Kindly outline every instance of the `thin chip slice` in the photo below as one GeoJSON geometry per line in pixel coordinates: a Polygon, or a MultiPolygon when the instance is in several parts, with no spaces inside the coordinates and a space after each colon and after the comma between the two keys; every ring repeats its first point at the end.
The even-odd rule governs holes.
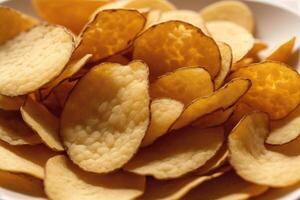
{"type": "Polygon", "coordinates": [[[135,153],[139,147],[146,132],[149,124],[149,116],[150,110],[148,88],[148,69],[146,65],[139,61],[132,61],[128,66],[123,66],[119,64],[107,63],[94,67],[80,80],[72,91],[67,101],[62,114],[61,121],[61,133],[65,145],[68,149],[68,153],[72,161],[87,171],[102,173],[110,172],[123,166],[135,153]]]}
{"type": "Polygon", "coordinates": [[[260,63],[251,65],[248,67],[242,68],[232,74],[231,74],[230,78],[236,78],[240,77],[249,78],[252,83],[252,87],[243,98],[242,101],[251,107],[258,110],[268,113],[270,117],[274,120],[283,118],[291,112],[299,105],[300,101],[300,90],[297,89],[300,88],[300,77],[298,73],[285,64],[271,61],[268,61],[260,63]]]}
{"type": "Polygon", "coordinates": [[[52,149],[58,151],[63,151],[64,149],[60,141],[59,134],[58,136],[59,130],[59,119],[51,113],[49,112],[47,108],[40,103],[28,97],[24,105],[20,109],[23,120],[39,135],[43,142],[45,144],[52,149]]]}
{"type": "Polygon", "coordinates": [[[244,179],[257,184],[266,185],[273,187],[285,187],[299,182],[300,178],[299,168],[300,162],[300,152],[299,150],[300,138],[297,139],[285,145],[277,146],[264,146],[264,143],[270,132],[268,115],[264,113],[254,112],[243,118],[230,134],[229,139],[229,161],[239,176],[240,176],[244,179]]]}
{"type": "Polygon", "coordinates": [[[0,17],[1,21],[0,26],[0,45],[9,40],[13,38],[22,32],[27,30],[36,24],[37,24],[37,20],[36,20],[31,17],[27,16],[24,14],[10,8],[6,7],[0,6],[0,17]]]}
{"type": "Polygon", "coordinates": [[[167,133],[171,125],[176,121],[183,111],[184,107],[184,106],[181,102],[171,99],[156,99],[151,102],[151,118],[149,127],[144,138],[142,142],[142,146],[147,146],[151,144],[157,139],[163,135],[167,133]]]}
{"type": "Polygon", "coordinates": [[[296,37],[293,37],[293,38],[279,46],[277,49],[268,56],[267,56],[266,60],[278,61],[281,62],[285,63],[290,60],[293,54],[293,50],[295,45],[296,39],[296,37]]]}
{"type": "Polygon", "coordinates": [[[26,32],[22,33],[13,39],[0,46],[0,71],[1,75],[0,88],[0,93],[7,96],[15,96],[27,94],[38,89],[60,74],[70,58],[74,47],[74,42],[72,34],[70,33],[64,28],[52,25],[38,25],[26,32]]]}
{"type": "Polygon", "coordinates": [[[83,171],[75,165],[67,158],[63,156],[57,156],[52,158],[47,162],[45,171],[46,175],[45,180],[45,190],[49,198],[57,200],[69,200],[73,199],[88,200],[92,199],[103,200],[116,200],[120,199],[125,200],[131,200],[143,194],[145,183],[145,177],[135,175],[120,171],[107,175],[99,175],[83,171]]]}
{"type": "Polygon", "coordinates": [[[240,69],[241,68],[247,67],[251,64],[254,63],[254,59],[252,58],[246,57],[236,63],[232,65],[231,70],[232,71],[236,71],[240,69]]]}
{"type": "Polygon", "coordinates": [[[233,63],[235,63],[245,57],[252,48],[254,44],[254,39],[252,35],[247,30],[240,26],[231,22],[227,21],[211,21],[213,22],[208,22],[206,25],[210,34],[211,34],[213,38],[217,41],[223,42],[227,44],[231,47],[233,56],[233,63]]]}
{"type": "Polygon", "coordinates": [[[266,186],[256,185],[252,183],[245,181],[235,174],[234,171],[229,171],[231,172],[226,173],[220,177],[205,182],[189,192],[186,196],[183,197],[184,200],[206,200],[210,199],[219,200],[227,200],[248,199],[259,195],[267,191],[268,187],[266,186]]]}
{"type": "Polygon", "coordinates": [[[150,175],[158,179],[171,179],[180,177],[188,173],[193,171],[202,166],[211,158],[216,154],[218,150],[222,145],[224,137],[223,127],[216,127],[218,128],[204,129],[186,128],[173,132],[162,137],[151,145],[145,148],[140,149],[131,161],[124,166],[125,170],[142,175],[150,175]]]}
{"type": "Polygon", "coordinates": [[[255,39],[255,40],[254,44],[252,48],[248,53],[246,56],[246,58],[250,58],[254,59],[255,62],[259,62],[260,60],[259,53],[263,50],[267,49],[268,45],[264,42],[258,39],[255,39]]]}
{"type": "Polygon", "coordinates": [[[16,111],[20,109],[20,108],[23,104],[25,100],[25,97],[23,96],[10,97],[2,95],[0,95],[0,109],[10,111],[16,111]]]}
{"type": "Polygon", "coordinates": [[[95,62],[113,55],[129,47],[133,39],[137,36],[139,32],[143,30],[146,20],[142,14],[135,10],[105,10],[97,13],[93,18],[86,26],[80,35],[81,39],[73,55],[73,59],[79,59],[87,54],[91,54],[93,55],[90,61],[95,62]]]}
{"type": "Polygon", "coordinates": [[[172,127],[172,129],[179,129],[188,125],[194,122],[202,117],[219,109],[227,109],[238,101],[248,90],[251,86],[251,81],[247,79],[235,79],[228,83],[224,86],[211,95],[207,97],[200,98],[196,100],[186,107],[184,111],[172,127]]]}
{"type": "Polygon", "coordinates": [[[221,64],[220,52],[217,45],[213,39],[207,36],[198,28],[188,23],[177,21],[170,21],[159,24],[148,29],[139,36],[134,42],[133,58],[144,60],[149,65],[150,71],[150,79],[152,80],[168,72],[174,71],[175,69],[183,67],[198,66],[204,67],[210,74],[212,78],[216,76],[220,70],[221,64]]]}
{"type": "Polygon", "coordinates": [[[153,98],[157,98],[166,97],[177,100],[187,105],[191,103],[194,100],[200,97],[206,96],[212,94],[214,90],[214,86],[209,73],[205,69],[201,68],[195,68],[181,68],[177,70],[166,75],[160,77],[154,82],[150,86],[150,96],[153,98]]]}

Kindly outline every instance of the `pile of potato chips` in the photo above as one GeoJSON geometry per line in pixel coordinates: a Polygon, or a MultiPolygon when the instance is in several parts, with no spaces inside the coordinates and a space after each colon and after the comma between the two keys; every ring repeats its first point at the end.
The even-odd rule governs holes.
{"type": "Polygon", "coordinates": [[[221,1],[203,8],[199,11],[181,10],[166,0],[126,0],[122,1],[104,0],[87,1],[75,0],[32,0],[33,6],[44,21],[36,19],[9,8],[0,7],[0,187],[37,197],[46,197],[53,200],[136,199],[143,200],[158,199],[173,200],[246,199],[263,194],[271,188],[287,187],[300,181],[300,101],[300,77],[297,71],[288,65],[293,55],[295,37],[281,45],[266,57],[260,56],[261,51],[267,49],[267,44],[255,38],[255,23],[253,14],[246,4],[236,1],[221,1]]]}

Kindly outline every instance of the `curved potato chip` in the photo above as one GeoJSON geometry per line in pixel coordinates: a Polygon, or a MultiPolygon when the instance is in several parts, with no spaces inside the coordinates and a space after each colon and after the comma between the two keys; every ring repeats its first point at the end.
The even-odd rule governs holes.
{"type": "Polygon", "coordinates": [[[300,77],[298,73],[286,65],[285,64],[271,61],[267,61],[265,62],[251,65],[245,68],[242,68],[232,74],[231,74],[230,78],[236,78],[241,77],[248,78],[252,81],[252,86],[250,89],[242,99],[242,103],[243,102],[252,107],[261,111],[268,113],[273,120],[282,118],[286,116],[291,112],[299,105],[300,101],[300,90],[296,89],[300,87],[300,77]]]}
{"type": "Polygon", "coordinates": [[[137,36],[139,32],[143,30],[146,21],[144,16],[137,11],[133,10],[104,10],[97,13],[94,17],[86,26],[80,35],[81,40],[78,45],[73,54],[73,60],[81,58],[87,54],[91,54],[93,55],[90,61],[95,62],[113,55],[129,47],[132,40],[137,36]]]}
{"type": "Polygon", "coordinates": [[[264,146],[264,143],[270,133],[268,115],[264,113],[254,112],[243,118],[230,134],[229,139],[229,161],[239,176],[240,176],[244,179],[257,184],[266,185],[274,187],[285,187],[297,183],[300,179],[299,167],[300,163],[300,154],[299,150],[300,138],[298,138],[292,142],[281,146],[264,146]]]}
{"type": "Polygon", "coordinates": [[[157,98],[166,97],[177,100],[185,104],[189,104],[197,98],[205,96],[212,94],[214,90],[214,86],[209,73],[202,68],[198,68],[180,68],[168,74],[164,75],[160,77],[154,82],[150,86],[150,96],[153,98],[157,98]]]}
{"type": "Polygon", "coordinates": [[[49,198],[57,200],[65,200],[72,199],[89,200],[93,199],[102,200],[117,200],[121,199],[127,200],[131,200],[143,194],[145,183],[145,179],[144,177],[120,171],[118,171],[108,175],[102,175],[90,173],[83,171],[75,165],[67,158],[64,156],[57,156],[48,160],[45,170],[46,177],[45,178],[45,190],[49,198]]]}
{"type": "Polygon", "coordinates": [[[189,128],[178,130],[175,132],[165,135],[148,147],[140,149],[138,153],[124,166],[124,169],[131,172],[142,175],[150,175],[158,179],[171,179],[179,177],[195,170],[205,164],[208,160],[214,156],[222,145],[224,137],[224,132],[222,127],[216,127],[218,128],[205,129],[201,130],[193,128],[189,128]]]}
{"type": "Polygon", "coordinates": [[[248,53],[246,56],[246,58],[250,58],[254,59],[255,62],[258,62],[260,60],[259,55],[259,53],[263,50],[264,50],[269,46],[264,42],[260,40],[256,39],[255,40],[254,44],[252,48],[248,53]]]}
{"type": "Polygon", "coordinates": [[[65,144],[68,149],[68,153],[72,161],[87,171],[102,173],[110,172],[123,166],[135,153],[139,147],[146,132],[149,124],[149,114],[148,73],[148,69],[146,65],[139,61],[135,61],[126,66],[123,66],[119,64],[107,63],[94,67],[80,80],[72,91],[67,101],[62,114],[61,121],[61,134],[65,144]]]}
{"type": "Polygon", "coordinates": [[[54,150],[61,151],[65,150],[64,149],[60,141],[59,134],[58,136],[59,130],[59,119],[47,110],[48,109],[41,104],[33,100],[29,97],[28,97],[24,105],[20,109],[23,120],[39,135],[43,142],[45,144],[49,147],[54,150]]]}
{"type": "Polygon", "coordinates": [[[252,183],[245,181],[235,174],[234,171],[230,171],[219,177],[210,180],[202,184],[190,191],[187,195],[182,198],[185,200],[206,200],[211,199],[217,200],[215,199],[222,200],[237,200],[248,199],[260,195],[268,190],[267,186],[256,185],[252,183]]]}
{"type": "Polygon", "coordinates": [[[232,71],[236,71],[240,69],[241,68],[247,67],[254,62],[254,59],[252,58],[248,58],[246,57],[236,63],[233,64],[231,70],[232,71]]]}
{"type": "Polygon", "coordinates": [[[228,83],[224,86],[211,95],[207,97],[203,97],[196,100],[186,107],[182,114],[174,124],[173,123],[172,129],[178,129],[186,126],[194,122],[198,119],[221,108],[226,109],[234,104],[246,93],[251,86],[251,81],[247,79],[235,79],[228,83]]]}
{"type": "Polygon", "coordinates": [[[75,33],[79,33],[88,21],[90,17],[97,8],[111,1],[112,0],[84,0],[86,1],[78,0],[32,0],[33,6],[39,15],[44,19],[51,23],[63,25],[71,30],[75,33]]]}
{"type": "Polygon", "coordinates": [[[285,63],[292,57],[292,55],[296,40],[296,37],[293,37],[293,38],[281,45],[273,52],[268,56],[267,57],[265,60],[269,60],[282,62],[285,63]]]}
{"type": "Polygon", "coordinates": [[[1,21],[0,26],[0,45],[9,40],[13,38],[22,32],[27,30],[37,24],[37,20],[31,17],[10,8],[6,7],[4,7],[0,5],[0,17],[1,21]]]}
{"type": "Polygon", "coordinates": [[[15,96],[27,94],[38,89],[42,86],[47,83],[60,74],[64,67],[68,62],[74,47],[74,40],[72,35],[65,29],[61,27],[52,25],[40,25],[22,33],[13,39],[0,46],[0,70],[1,74],[0,89],[0,93],[7,96],[15,96]]]}
{"type": "Polygon", "coordinates": [[[235,63],[245,57],[252,48],[254,44],[254,39],[253,37],[247,30],[240,26],[231,22],[227,21],[211,21],[213,22],[208,22],[206,25],[210,34],[211,34],[213,38],[217,41],[223,42],[227,44],[231,47],[233,56],[233,63],[235,63]]]}
{"type": "Polygon", "coordinates": [[[209,5],[201,10],[200,13],[203,18],[206,22],[224,20],[233,22],[243,27],[250,32],[254,32],[254,19],[253,14],[249,7],[244,3],[239,1],[221,1],[209,5]]]}
{"type": "Polygon", "coordinates": [[[142,146],[147,146],[151,144],[158,138],[167,133],[170,127],[176,120],[181,114],[183,112],[184,106],[182,103],[172,99],[156,99],[151,102],[151,118],[149,127],[144,138],[142,142],[142,146]]]}
{"type": "Polygon", "coordinates": [[[149,28],[138,37],[134,42],[134,46],[133,57],[136,59],[142,59],[149,65],[150,71],[150,79],[153,80],[159,76],[172,71],[178,68],[190,66],[202,66],[210,72],[211,77],[215,77],[219,72],[221,65],[220,53],[216,43],[213,39],[207,36],[198,28],[185,22],[175,21],[168,21],[149,28]]]}
{"type": "Polygon", "coordinates": [[[22,96],[10,97],[2,95],[0,95],[0,109],[10,111],[16,111],[20,109],[20,108],[23,104],[25,100],[25,97],[22,96]]]}

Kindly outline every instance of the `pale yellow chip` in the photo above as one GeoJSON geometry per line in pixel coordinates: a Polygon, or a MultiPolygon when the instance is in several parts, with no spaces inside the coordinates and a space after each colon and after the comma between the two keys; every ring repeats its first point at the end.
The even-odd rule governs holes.
{"type": "Polygon", "coordinates": [[[157,139],[163,135],[167,133],[172,124],[176,121],[183,111],[184,110],[184,106],[181,102],[171,99],[164,98],[160,99],[156,99],[151,102],[151,118],[149,127],[144,138],[142,142],[142,146],[147,146],[151,144],[157,139]]]}
{"type": "Polygon", "coordinates": [[[230,107],[238,101],[248,90],[251,86],[251,81],[247,79],[235,79],[228,83],[224,86],[211,95],[207,97],[200,98],[196,100],[186,107],[184,111],[172,127],[172,129],[179,129],[188,125],[194,122],[204,116],[220,109],[226,109],[230,107]]]}
{"type": "Polygon", "coordinates": [[[23,104],[25,100],[25,97],[23,96],[10,97],[2,95],[0,95],[0,109],[5,110],[12,111],[16,111],[20,109],[20,108],[23,104]]]}
{"type": "Polygon", "coordinates": [[[138,37],[134,42],[133,58],[144,60],[149,65],[150,73],[150,79],[154,80],[158,77],[168,72],[174,71],[175,69],[183,67],[191,67],[200,66],[206,69],[212,77],[215,77],[219,72],[221,65],[221,59],[219,50],[217,45],[213,39],[207,36],[198,28],[188,23],[177,21],[168,21],[149,28],[138,37]]]}
{"type": "Polygon", "coordinates": [[[16,36],[22,32],[27,30],[36,24],[37,24],[37,20],[24,14],[10,8],[6,7],[4,7],[0,5],[0,17],[1,21],[0,26],[0,45],[16,36]]]}
{"type": "Polygon", "coordinates": [[[213,38],[217,41],[223,42],[227,44],[231,47],[233,56],[233,63],[237,62],[247,55],[248,53],[252,48],[254,44],[254,39],[252,35],[247,30],[240,26],[231,22],[227,21],[211,21],[213,22],[208,22],[206,25],[210,34],[211,34],[213,38]]]}
{"type": "Polygon", "coordinates": [[[282,62],[284,63],[288,62],[291,58],[293,54],[293,50],[295,45],[296,39],[296,37],[293,37],[293,38],[286,42],[282,44],[273,52],[268,56],[267,56],[265,60],[269,60],[282,62]]]}
{"type": "Polygon", "coordinates": [[[149,124],[150,110],[148,88],[148,69],[146,65],[139,61],[132,61],[128,66],[123,66],[119,64],[107,63],[94,67],[80,80],[72,91],[67,101],[62,114],[61,121],[61,132],[68,154],[73,162],[80,166],[84,170],[93,172],[102,173],[110,172],[122,167],[135,153],[138,149],[147,130],[149,124]]]}
{"type": "Polygon", "coordinates": [[[215,21],[221,20],[230,21],[239,25],[243,27],[250,32],[254,32],[254,17],[252,12],[248,6],[244,3],[239,1],[234,1],[231,0],[227,1],[221,1],[211,4],[200,11],[200,13],[203,18],[206,22],[215,21]]]}
{"type": "Polygon", "coordinates": [[[58,151],[63,151],[64,149],[60,141],[59,135],[59,119],[50,112],[48,110],[45,106],[38,102],[28,97],[24,105],[20,109],[23,120],[39,135],[43,142],[45,144],[52,149],[58,151]]]}
{"type": "Polygon", "coordinates": [[[297,139],[285,145],[277,146],[265,146],[264,143],[270,133],[269,128],[269,120],[267,114],[258,112],[254,112],[243,118],[230,134],[229,139],[229,161],[239,176],[240,176],[244,179],[257,184],[266,185],[273,187],[285,187],[299,182],[300,178],[299,168],[300,162],[300,152],[299,150],[300,138],[297,139]]]}
{"type": "Polygon", "coordinates": [[[195,68],[180,68],[175,71],[160,77],[154,82],[150,86],[150,94],[151,98],[157,98],[166,97],[174,99],[179,101],[187,105],[189,104],[197,98],[207,96],[212,94],[214,90],[214,86],[209,73],[205,69],[201,68],[195,68]]]}
{"type": "Polygon", "coordinates": [[[92,20],[88,23],[80,35],[81,39],[73,55],[73,59],[79,59],[87,54],[91,54],[93,55],[90,61],[95,62],[108,57],[116,54],[126,49],[130,46],[133,39],[143,30],[146,20],[142,14],[135,10],[104,10],[96,13],[92,20]]]}
{"type": "Polygon", "coordinates": [[[0,72],[1,76],[0,87],[0,93],[9,96],[15,96],[27,94],[38,89],[60,74],[69,60],[74,48],[74,40],[72,34],[62,27],[51,25],[40,25],[22,33],[13,39],[0,46],[0,72]]]}
{"type": "Polygon", "coordinates": [[[218,150],[222,145],[224,137],[224,131],[222,127],[216,127],[218,128],[205,129],[185,128],[169,134],[165,135],[156,141],[151,145],[145,148],[140,149],[131,161],[125,165],[124,169],[131,172],[142,175],[150,175],[158,179],[168,179],[177,178],[195,170],[203,165],[216,154],[218,150]]]}
{"type": "Polygon", "coordinates": [[[205,182],[192,190],[185,196],[182,198],[185,200],[237,200],[248,199],[260,195],[268,190],[267,186],[256,185],[252,183],[245,181],[238,176],[232,171],[230,171],[221,176],[205,182]]]}

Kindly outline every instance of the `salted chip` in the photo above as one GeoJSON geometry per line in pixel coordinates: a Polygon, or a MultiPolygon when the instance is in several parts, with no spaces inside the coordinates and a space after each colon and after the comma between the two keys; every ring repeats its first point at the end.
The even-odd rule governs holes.
{"type": "Polygon", "coordinates": [[[247,30],[240,26],[231,22],[227,21],[211,21],[213,22],[208,22],[206,25],[211,36],[217,41],[223,42],[227,44],[231,47],[233,56],[233,63],[235,63],[240,60],[247,55],[247,54],[252,48],[254,44],[254,39],[252,35],[247,30]]]}
{"type": "Polygon", "coordinates": [[[25,100],[25,97],[23,96],[10,97],[2,95],[0,95],[0,109],[5,110],[11,111],[15,111],[19,110],[19,109],[23,104],[25,100]]]}
{"type": "Polygon", "coordinates": [[[218,150],[222,145],[224,137],[224,131],[222,127],[218,127],[209,129],[199,129],[190,127],[173,132],[162,137],[149,146],[145,148],[140,149],[138,153],[124,167],[125,170],[142,175],[150,175],[158,179],[171,179],[180,177],[188,173],[193,171],[202,166],[211,158],[216,154],[218,150]]]}
{"type": "Polygon", "coordinates": [[[148,88],[148,69],[146,65],[139,61],[132,61],[128,66],[123,66],[119,64],[105,63],[92,68],[77,84],[70,94],[63,111],[61,119],[61,133],[64,143],[68,150],[68,154],[74,163],[78,165],[84,170],[93,172],[102,173],[110,172],[123,166],[135,153],[138,149],[147,130],[149,124],[150,110],[148,88]]]}
{"type": "Polygon", "coordinates": [[[251,107],[258,110],[268,113],[273,120],[282,118],[286,116],[291,112],[299,105],[300,101],[300,90],[297,89],[300,88],[300,77],[298,73],[285,64],[271,61],[267,61],[260,63],[251,65],[248,67],[242,68],[232,74],[231,74],[230,78],[235,78],[242,77],[250,79],[252,83],[252,86],[245,96],[243,97],[242,101],[251,107]]]}
{"type": "Polygon", "coordinates": [[[23,32],[13,39],[0,46],[0,71],[1,75],[0,88],[0,94],[8,96],[15,96],[27,94],[38,89],[60,74],[70,58],[74,47],[74,40],[72,34],[62,27],[51,25],[38,25],[26,32],[23,32]]]}
{"type": "Polygon", "coordinates": [[[235,79],[228,83],[224,86],[209,96],[200,98],[196,100],[185,108],[185,109],[181,115],[171,128],[174,129],[179,129],[188,125],[196,121],[202,117],[215,111],[219,109],[226,109],[230,107],[236,103],[248,90],[251,86],[251,81],[247,79],[235,79]]]}
{"type": "Polygon", "coordinates": [[[142,14],[135,10],[104,10],[95,14],[93,18],[85,27],[79,36],[81,39],[73,55],[73,59],[79,59],[88,54],[92,54],[91,62],[95,62],[108,57],[116,54],[125,49],[129,47],[132,41],[144,27],[146,19],[142,14]]]}
{"type": "Polygon", "coordinates": [[[13,38],[22,32],[27,30],[37,24],[37,20],[33,18],[13,9],[6,7],[4,7],[0,5],[0,17],[1,21],[0,26],[0,45],[9,40],[13,38]]]}
{"type": "Polygon", "coordinates": [[[160,77],[154,82],[150,86],[150,96],[153,98],[157,98],[166,97],[174,99],[179,101],[185,104],[185,105],[189,104],[194,100],[200,97],[206,96],[212,94],[214,90],[214,86],[209,73],[205,69],[196,67],[194,68],[180,68],[175,71],[160,77]]]}
{"type": "Polygon", "coordinates": [[[177,21],[170,21],[159,24],[148,29],[139,36],[134,42],[133,58],[144,60],[149,65],[150,71],[150,79],[152,80],[168,72],[174,71],[175,69],[183,67],[198,66],[204,67],[210,74],[212,78],[216,76],[220,70],[221,64],[220,53],[217,45],[213,39],[207,36],[198,28],[188,23],[177,21]]]}
{"type": "Polygon", "coordinates": [[[293,38],[286,42],[282,44],[274,51],[268,56],[267,56],[265,60],[269,60],[281,62],[286,63],[292,57],[293,51],[295,44],[296,41],[296,37],[293,37],[293,38]]]}
{"type": "Polygon", "coordinates": [[[187,195],[182,198],[188,200],[204,200],[213,199],[224,200],[247,199],[257,196],[267,191],[269,187],[254,184],[243,180],[233,171],[230,171],[219,177],[207,181],[190,191],[187,195]]]}
{"type": "Polygon", "coordinates": [[[203,18],[206,22],[215,21],[221,20],[230,21],[239,25],[243,27],[250,32],[254,32],[254,17],[252,12],[248,6],[244,3],[239,1],[221,1],[209,5],[201,10],[200,13],[203,18]]]}

